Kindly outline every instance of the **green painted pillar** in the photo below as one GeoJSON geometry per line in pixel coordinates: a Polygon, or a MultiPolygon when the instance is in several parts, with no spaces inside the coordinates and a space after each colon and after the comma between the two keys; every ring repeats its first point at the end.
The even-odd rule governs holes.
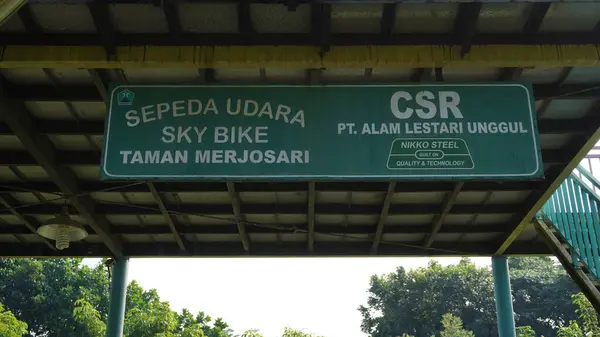
{"type": "Polygon", "coordinates": [[[123,331],[125,311],[127,280],[128,258],[115,258],[112,268],[111,276],[108,321],[106,333],[106,337],[123,337],[123,331]]]}
{"type": "Polygon", "coordinates": [[[516,333],[510,283],[508,263],[506,256],[494,256],[492,259],[492,271],[493,275],[496,310],[498,330],[499,337],[516,337],[516,333]]]}

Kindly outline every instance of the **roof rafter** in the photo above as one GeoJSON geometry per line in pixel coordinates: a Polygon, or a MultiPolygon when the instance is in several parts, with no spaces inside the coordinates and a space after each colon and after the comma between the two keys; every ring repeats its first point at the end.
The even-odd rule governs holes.
{"type": "MultiPolygon", "coordinates": [[[[15,216],[26,226],[29,231],[24,233],[16,233],[19,234],[28,234],[33,233],[38,235],[37,230],[40,226],[39,222],[34,217],[21,214],[17,209],[13,208],[16,207],[20,204],[15,198],[8,194],[0,194],[0,204],[4,205],[11,213],[15,216]]],[[[42,241],[52,250],[56,250],[55,246],[51,243],[48,239],[41,237],[42,241]]]]}
{"type": "Polygon", "coordinates": [[[112,24],[112,20],[108,4],[105,0],[93,0],[88,3],[88,7],[92,16],[95,25],[100,35],[100,39],[106,51],[108,59],[116,59],[116,48],[117,46],[114,37],[114,32],[112,24]]]}
{"type": "Polygon", "coordinates": [[[482,2],[475,2],[471,3],[460,3],[458,13],[455,19],[454,28],[454,33],[456,36],[457,41],[461,46],[461,56],[465,55],[470,51],[473,38],[475,36],[477,24],[482,6],[482,2]]]}
{"type": "Polygon", "coordinates": [[[391,203],[393,198],[396,185],[396,182],[389,182],[388,189],[385,196],[383,204],[381,207],[381,212],[378,220],[377,227],[371,250],[371,255],[376,255],[380,244],[386,219],[387,218],[391,203]]]}
{"type": "MultiPolygon", "coordinates": [[[[222,235],[238,234],[237,224],[222,224],[214,225],[206,224],[190,226],[185,226],[176,224],[175,226],[178,232],[182,235],[201,235],[205,234],[222,235]]],[[[479,226],[459,225],[446,226],[441,229],[439,233],[449,233],[453,234],[470,233],[480,234],[495,233],[501,234],[508,229],[508,223],[493,223],[479,226]]],[[[113,226],[113,233],[120,235],[168,235],[172,234],[171,228],[166,225],[154,225],[141,228],[128,224],[116,223],[113,226]]],[[[287,224],[283,226],[257,225],[247,225],[247,233],[273,234],[280,233],[289,233],[301,235],[308,231],[309,224],[305,223],[299,223],[295,224],[287,224]]],[[[354,224],[346,228],[338,224],[321,224],[317,233],[324,234],[339,234],[343,232],[350,235],[370,233],[374,235],[373,231],[374,226],[370,224],[354,224]]],[[[402,225],[386,226],[383,231],[384,234],[426,234],[430,233],[430,226],[410,223],[403,223],[402,225]]],[[[22,225],[4,225],[0,227],[0,234],[6,234],[19,235],[30,234],[30,231],[22,225]]],[[[91,228],[86,228],[90,233],[95,234],[91,228]]]]}
{"type": "MultiPolygon", "coordinates": [[[[230,189],[228,193],[233,194],[233,213],[231,204],[186,203],[177,206],[177,212],[191,214],[209,214],[223,216],[225,221],[227,216],[236,215],[242,224],[246,221],[242,214],[272,214],[276,207],[279,214],[306,214],[307,203],[287,203],[278,205],[273,203],[240,204],[240,200],[236,198],[236,191],[230,189]]],[[[337,203],[315,203],[315,214],[362,215],[374,215],[381,214],[381,205],[371,204],[348,204],[344,202],[337,203]]],[[[97,214],[120,214],[125,215],[148,214],[161,214],[160,209],[154,204],[125,204],[97,202],[94,206],[97,214]]],[[[490,204],[486,205],[472,204],[464,204],[454,205],[450,211],[451,214],[471,214],[475,213],[490,214],[510,214],[521,211],[524,206],[520,203],[511,203],[509,204],[490,204]]],[[[437,203],[405,204],[390,204],[388,214],[404,215],[411,214],[439,214],[441,206],[437,203]]],[[[60,213],[61,205],[51,204],[36,204],[20,209],[23,214],[49,215],[60,213]]],[[[8,214],[7,210],[0,209],[0,214],[8,214]]],[[[83,213],[75,208],[72,213],[83,213]]],[[[166,205],[167,209],[172,209],[170,205],[166,205]]],[[[228,183],[232,187],[233,183],[228,183]]]]}
{"type": "MultiPolygon", "coordinates": [[[[535,190],[531,193],[523,204],[526,206],[511,219],[513,230],[502,235],[501,243],[496,250],[495,255],[503,254],[513,243],[516,238],[523,230],[528,222],[548,199],[560,184],[566,178],[593,147],[600,138],[600,131],[599,124],[594,124],[587,132],[573,138],[563,150],[566,156],[573,159],[565,166],[555,167],[546,172],[546,179],[540,188],[535,190]]],[[[600,101],[598,101],[590,110],[587,114],[589,116],[597,115],[600,110],[600,101]]]]}
{"type": "MultiPolygon", "coordinates": [[[[368,256],[372,243],[359,240],[349,240],[345,242],[331,242],[326,245],[316,245],[314,253],[309,253],[304,242],[292,242],[282,245],[275,243],[254,243],[251,256],[368,256]]],[[[190,244],[188,251],[182,253],[176,243],[157,242],[152,244],[146,243],[132,243],[127,246],[126,256],[137,257],[168,256],[201,256],[212,257],[245,255],[243,248],[236,242],[199,242],[190,244]]],[[[429,249],[415,247],[415,242],[408,242],[404,244],[386,244],[379,248],[379,256],[413,256],[417,255],[456,256],[475,255],[484,256],[493,254],[488,243],[463,243],[459,250],[454,250],[455,246],[450,243],[436,243],[429,249]]],[[[48,247],[38,244],[25,245],[10,243],[0,245],[0,256],[105,256],[111,253],[104,247],[94,243],[84,244],[73,243],[69,249],[59,253],[51,251],[48,247]]],[[[518,243],[511,247],[506,255],[543,254],[551,255],[551,251],[545,243],[540,242],[534,243],[518,243]]]]}
{"type": "MultiPolygon", "coordinates": [[[[102,101],[103,97],[99,93],[95,87],[91,85],[63,85],[59,87],[48,85],[23,85],[9,84],[7,87],[8,92],[16,99],[28,101],[60,101],[85,102],[102,101]]],[[[548,84],[532,84],[535,99],[585,99],[600,97],[600,83],[580,84],[569,84],[552,83],[548,84]]],[[[431,73],[431,68],[416,68],[411,76],[410,81],[415,82],[420,82],[425,80],[426,73],[431,73]]],[[[515,73],[520,70],[516,69],[504,71],[511,72],[504,75],[507,80],[516,79],[515,73]]],[[[209,74],[205,74],[205,71],[214,71],[202,68],[200,76],[206,79],[206,82],[212,82],[208,79],[209,74]]],[[[379,84],[395,84],[398,82],[376,82],[379,84]]],[[[210,75],[214,80],[214,73],[210,75]]]]}
{"type": "Polygon", "coordinates": [[[177,6],[177,0],[167,0],[161,1],[162,9],[166,19],[169,32],[175,41],[177,41],[182,33],[182,29],[177,6]]]}
{"type": "Polygon", "coordinates": [[[68,168],[62,166],[58,161],[56,155],[56,151],[51,145],[52,143],[48,137],[37,132],[33,123],[30,113],[22,103],[11,100],[3,90],[0,90],[0,117],[21,141],[35,159],[44,169],[56,184],[68,197],[70,201],[75,207],[80,215],[84,217],[95,230],[112,253],[117,256],[122,256],[122,247],[120,241],[112,235],[110,228],[110,224],[104,216],[96,213],[94,203],[92,198],[86,195],[79,195],[78,182],[76,175],[68,168]]]}
{"type": "MultiPolygon", "coordinates": [[[[466,181],[462,190],[470,192],[486,192],[491,190],[500,191],[526,191],[543,187],[543,181],[508,181],[500,182],[490,181],[474,182],[466,181]]],[[[165,182],[153,182],[154,186],[160,193],[175,192],[198,192],[203,193],[228,192],[226,184],[222,182],[169,182],[169,190],[165,182]]],[[[384,182],[317,182],[315,186],[315,191],[324,192],[387,192],[388,184],[384,182]]],[[[241,192],[306,192],[306,184],[299,182],[275,182],[268,184],[263,184],[256,182],[237,183],[236,184],[236,191],[241,192]]],[[[128,192],[133,193],[148,192],[146,187],[136,184],[127,184],[104,181],[85,181],[80,183],[80,190],[84,193],[90,193],[100,191],[119,193],[128,192]]],[[[401,184],[396,184],[395,193],[418,192],[446,192],[452,190],[454,182],[446,181],[431,182],[415,181],[406,181],[401,184]]],[[[0,193],[9,193],[23,191],[28,192],[33,190],[48,193],[56,193],[61,191],[53,182],[30,182],[0,181],[0,193]]]]}
{"type": "Polygon", "coordinates": [[[313,253],[314,250],[314,243],[315,221],[315,207],[316,199],[315,182],[309,182],[308,185],[308,234],[307,232],[308,238],[308,250],[313,253]]]}
{"type": "Polygon", "coordinates": [[[395,19],[396,21],[396,13],[397,3],[385,3],[383,9],[382,17],[380,23],[381,34],[388,37],[393,34],[395,19]]]}
{"type": "Polygon", "coordinates": [[[43,31],[42,27],[38,23],[32,11],[29,3],[25,3],[19,10],[18,13],[19,17],[23,23],[24,26],[27,33],[32,35],[41,34],[43,31]]]}
{"type": "Polygon", "coordinates": [[[451,193],[447,193],[442,203],[442,209],[440,214],[436,215],[432,222],[431,228],[431,232],[426,236],[423,242],[423,246],[427,248],[431,247],[431,246],[434,241],[435,237],[443,226],[444,221],[446,217],[450,212],[464,184],[463,182],[457,182],[452,192],[451,193]]]}
{"type": "Polygon", "coordinates": [[[231,182],[227,182],[227,188],[234,214],[237,220],[237,226],[238,230],[244,250],[249,253],[251,248],[250,245],[250,239],[246,229],[244,212],[243,214],[242,209],[241,200],[238,193],[235,188],[235,183],[231,182]]]}
{"type": "MultiPolygon", "coordinates": [[[[331,10],[329,4],[323,4],[323,13],[315,1],[313,10],[316,15],[313,22],[318,26],[313,28],[312,33],[257,33],[249,40],[246,35],[238,33],[181,33],[179,40],[175,42],[169,33],[116,33],[109,35],[108,25],[103,23],[105,31],[103,35],[84,33],[75,34],[69,33],[45,33],[34,36],[26,33],[3,33],[0,37],[0,44],[11,46],[25,45],[30,46],[99,46],[109,42],[117,46],[273,46],[277,45],[300,46],[313,46],[322,44],[326,47],[331,46],[393,46],[436,45],[453,46],[458,45],[454,33],[397,33],[387,36],[380,33],[331,33],[330,28],[331,24],[330,19],[331,10]]],[[[526,45],[530,46],[542,44],[555,45],[592,45],[600,42],[600,37],[592,32],[542,32],[525,34],[519,31],[518,33],[479,33],[474,35],[471,41],[473,45],[526,45]]],[[[99,23],[107,15],[97,15],[99,23]]]]}
{"type": "Polygon", "coordinates": [[[148,188],[152,193],[153,197],[156,201],[161,212],[164,217],[167,224],[177,243],[182,251],[185,251],[186,249],[185,245],[180,235],[177,230],[171,214],[170,214],[165,205],[165,203],[162,197],[158,192],[152,183],[148,182],[146,184],[148,188]]]}
{"type": "Polygon", "coordinates": [[[321,51],[321,56],[329,52],[331,44],[331,4],[318,2],[316,1],[311,4],[311,33],[314,44],[320,45],[321,51]]]}

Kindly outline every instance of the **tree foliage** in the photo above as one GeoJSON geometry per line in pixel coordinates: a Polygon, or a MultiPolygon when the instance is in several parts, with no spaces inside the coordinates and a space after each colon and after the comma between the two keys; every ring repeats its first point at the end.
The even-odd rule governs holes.
{"type": "Polygon", "coordinates": [[[516,328],[516,336],[519,337],[536,337],[536,333],[532,327],[530,326],[520,326],[516,328]]]}
{"type": "MultiPolygon", "coordinates": [[[[4,303],[14,314],[17,319],[26,322],[24,336],[61,336],[104,337],[108,312],[109,277],[105,268],[101,263],[93,269],[81,264],[82,259],[0,259],[0,303],[4,303]]],[[[193,315],[187,310],[177,313],[171,309],[169,303],[161,300],[155,289],[145,290],[134,280],[128,286],[124,327],[124,336],[132,337],[228,337],[233,335],[227,324],[220,318],[212,322],[210,317],[203,312],[193,315]]]]}
{"type": "Polygon", "coordinates": [[[27,324],[17,319],[11,311],[5,310],[4,306],[0,303],[0,337],[21,337],[27,333],[27,324]]]}
{"type": "MultiPolygon", "coordinates": [[[[497,337],[493,283],[490,269],[483,267],[478,267],[467,259],[462,259],[458,264],[442,267],[439,263],[431,261],[427,267],[408,271],[400,267],[393,273],[381,275],[372,275],[370,282],[368,303],[358,308],[362,315],[362,331],[374,337],[400,336],[405,333],[417,337],[428,337],[440,334],[444,327],[439,318],[446,314],[450,314],[464,322],[464,329],[473,332],[476,337],[497,337]]],[[[562,268],[551,259],[534,257],[536,258],[510,258],[509,262],[516,320],[523,337],[531,337],[531,332],[548,337],[557,336],[557,327],[564,326],[571,321],[581,321],[575,311],[577,307],[570,298],[578,289],[562,268]]]]}
{"type": "Polygon", "coordinates": [[[590,302],[586,299],[582,292],[572,295],[573,303],[577,308],[576,312],[581,323],[581,327],[576,321],[571,321],[569,325],[558,330],[557,337],[575,337],[600,336],[600,329],[598,315],[590,302]]]}
{"type": "Polygon", "coordinates": [[[440,333],[440,337],[475,337],[472,331],[465,330],[463,327],[463,324],[460,318],[453,315],[449,313],[442,315],[442,322],[443,329],[440,333]]]}
{"type": "Polygon", "coordinates": [[[399,336],[405,333],[418,337],[428,337],[439,333],[442,329],[440,318],[448,312],[461,319],[467,329],[485,333],[480,336],[488,336],[494,327],[495,311],[491,275],[488,270],[478,267],[468,259],[462,259],[458,264],[445,267],[432,260],[427,267],[407,271],[401,266],[393,273],[380,276],[374,275],[371,279],[367,305],[358,307],[363,316],[362,331],[375,337],[399,336]]]}

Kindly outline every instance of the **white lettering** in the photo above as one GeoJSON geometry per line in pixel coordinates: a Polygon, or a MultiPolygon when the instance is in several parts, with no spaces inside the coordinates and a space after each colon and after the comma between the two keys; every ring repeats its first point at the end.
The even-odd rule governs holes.
{"type": "Polygon", "coordinates": [[[153,107],[152,105],[150,105],[142,107],[142,119],[143,123],[148,123],[146,122],[154,121],[156,118],[152,116],[154,114],[153,107]]]}
{"type": "Polygon", "coordinates": [[[132,151],[120,151],[120,153],[122,156],[122,162],[123,164],[127,164],[128,162],[128,158],[132,151]]]}
{"type": "Polygon", "coordinates": [[[462,114],[457,105],[460,103],[460,97],[457,92],[451,91],[440,91],[439,94],[440,118],[448,118],[448,109],[451,111],[455,118],[463,118],[462,114]]]}
{"type": "Polygon", "coordinates": [[[175,139],[175,134],[174,136],[175,128],[172,126],[167,126],[162,129],[163,137],[161,137],[161,140],[165,143],[172,143],[175,139]]]}
{"type": "Polygon", "coordinates": [[[399,102],[401,98],[407,101],[411,100],[412,96],[408,93],[403,91],[398,91],[391,96],[390,103],[391,110],[394,116],[399,119],[406,119],[410,117],[413,113],[413,109],[408,107],[404,111],[400,111],[399,106],[399,102]]]}
{"type": "Polygon", "coordinates": [[[137,115],[137,111],[133,110],[131,110],[127,112],[125,116],[128,121],[127,124],[129,127],[133,127],[137,126],[140,122],[140,118],[137,115]]]}
{"type": "Polygon", "coordinates": [[[420,108],[416,109],[415,111],[418,116],[423,119],[429,119],[433,118],[436,114],[436,107],[434,103],[430,101],[435,98],[434,94],[429,91],[422,91],[416,94],[416,102],[419,106],[427,108],[427,112],[420,108]]]}

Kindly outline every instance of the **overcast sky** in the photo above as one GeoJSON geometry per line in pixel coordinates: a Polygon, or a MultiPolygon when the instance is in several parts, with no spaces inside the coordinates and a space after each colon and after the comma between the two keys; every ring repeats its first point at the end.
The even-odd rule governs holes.
{"type": "MultiPolygon", "coordinates": [[[[329,337],[366,337],[360,330],[361,317],[356,307],[366,302],[370,275],[392,272],[400,264],[406,268],[426,266],[429,258],[278,258],[264,259],[242,258],[202,259],[181,258],[177,259],[153,258],[149,259],[131,259],[129,266],[128,280],[136,280],[145,289],[156,288],[162,300],[169,301],[173,310],[187,308],[194,313],[202,310],[213,317],[222,317],[238,334],[250,328],[259,329],[265,337],[279,337],[285,326],[329,337]]],[[[443,265],[458,263],[459,258],[437,258],[443,265]]],[[[474,262],[481,266],[490,264],[490,258],[471,258],[474,262]]],[[[97,264],[97,259],[86,259],[86,264],[97,264]]]]}

